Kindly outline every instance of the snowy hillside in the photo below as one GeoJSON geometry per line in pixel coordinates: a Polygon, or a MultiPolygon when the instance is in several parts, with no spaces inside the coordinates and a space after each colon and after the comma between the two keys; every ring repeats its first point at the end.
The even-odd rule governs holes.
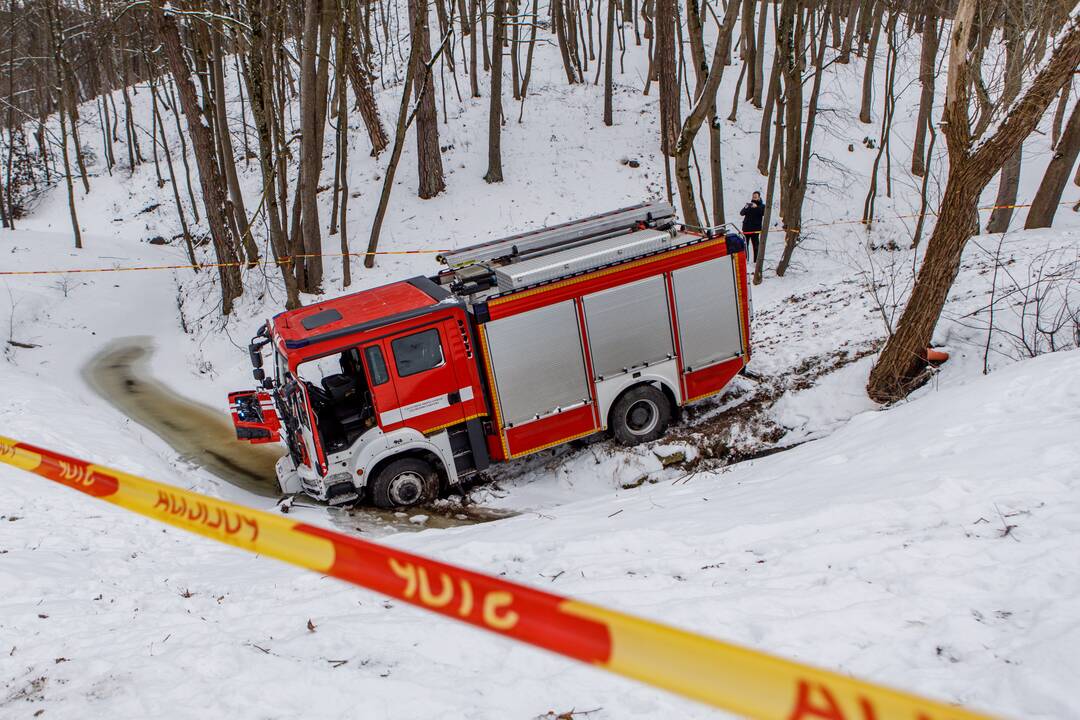
{"type": "MultiPolygon", "coordinates": [[[[1077,710],[1069,688],[1078,669],[1075,607],[1080,553],[1077,433],[1080,429],[1080,352],[1042,357],[938,392],[891,411],[862,413],[827,439],[764,459],[492,523],[388,538],[387,542],[517,580],[942,698],[1019,717],[1067,717],[1077,710]]],[[[4,714],[39,708],[60,716],[201,717],[209,709],[252,717],[532,717],[554,711],[597,709],[596,717],[712,717],[706,708],[424,614],[329,580],[155,525],[16,471],[6,470],[0,574],[6,592],[3,621],[4,714]]],[[[181,479],[129,433],[101,425],[99,411],[25,380],[11,383],[13,403],[3,410],[6,430],[162,478],[181,479]],[[42,431],[40,416],[55,420],[42,431]]]]}
{"type": "MultiPolygon", "coordinates": [[[[1075,307],[1080,216],[1063,207],[1053,229],[976,236],[969,245],[934,340],[952,357],[907,403],[881,410],[864,393],[871,360],[902,308],[921,255],[909,248],[921,183],[908,169],[918,97],[918,50],[900,48],[893,146],[893,198],[879,197],[873,228],[858,225],[878,127],[857,121],[862,61],[836,66],[825,78],[801,244],[785,278],[774,276],[782,233],[771,235],[764,284],[754,287],[753,370],[719,397],[695,405],[661,443],[628,450],[605,441],[549,451],[492,470],[492,480],[432,508],[396,515],[297,503],[292,515],[528,584],[1006,717],[1061,718],[1080,714],[1071,683],[1080,673],[1080,444],[1080,349],[1061,308],[1075,307]]],[[[334,581],[169,529],[0,465],[0,717],[199,717],[546,718],[570,711],[589,719],[716,717],[704,706],[451,623],[334,581]]],[[[258,478],[275,457],[230,440],[225,393],[252,386],[246,343],[260,322],[283,307],[284,295],[274,268],[245,270],[246,291],[233,317],[221,318],[213,274],[184,269],[1,276],[0,434],[262,509],[273,509],[278,498],[273,477],[258,478]],[[117,365],[117,350],[146,348],[130,365],[117,365]]],[[[487,97],[449,103],[440,129],[448,190],[430,201],[417,200],[413,139],[407,142],[380,245],[386,251],[448,249],[663,196],[655,95],[641,95],[646,58],[630,52],[616,86],[614,127],[601,124],[602,88],[591,84],[565,86],[557,46],[540,43],[522,119],[509,101],[503,139],[504,183],[485,184],[487,97]]],[[[186,264],[171,188],[157,186],[151,166],[105,172],[92,166],[91,193],[76,196],[86,249],[73,250],[65,190],[55,186],[14,231],[0,231],[0,272],[186,264]]],[[[744,103],[734,123],[723,120],[727,220],[765,180],[756,169],[760,112],[744,103]]],[[[354,252],[366,245],[386,160],[370,158],[360,119],[351,120],[349,241],[354,252]]],[[[351,257],[354,291],[439,268],[429,253],[380,256],[373,271],[351,257]]],[[[1050,153],[1044,125],[1025,145],[1020,202],[1029,201],[1050,153]]],[[[256,163],[238,163],[249,207],[258,205],[261,179],[256,163]]],[[[930,184],[933,208],[943,189],[945,148],[940,142],[930,184]]],[[[377,93],[384,121],[395,121],[400,86],[377,93]]],[[[342,294],[341,260],[328,257],[325,293],[342,294]]],[[[725,118],[739,72],[729,67],[719,93],[725,118]]],[[[149,127],[148,92],[132,98],[149,127]]]]}

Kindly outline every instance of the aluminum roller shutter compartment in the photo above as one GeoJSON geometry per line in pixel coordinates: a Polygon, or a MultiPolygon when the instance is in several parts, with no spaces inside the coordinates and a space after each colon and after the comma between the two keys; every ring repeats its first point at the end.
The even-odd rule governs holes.
{"type": "Polygon", "coordinates": [[[673,345],[665,282],[663,276],[659,275],[588,295],[583,298],[593,368],[598,380],[673,357],[673,345]]]}
{"type": "Polygon", "coordinates": [[[576,308],[573,299],[486,323],[485,329],[503,424],[508,428],[561,409],[582,404],[590,399],[576,308]]]}
{"type": "Polygon", "coordinates": [[[681,348],[681,355],[684,371],[689,372],[743,354],[743,342],[733,261],[743,258],[742,253],[715,259],[672,272],[681,348]]]}

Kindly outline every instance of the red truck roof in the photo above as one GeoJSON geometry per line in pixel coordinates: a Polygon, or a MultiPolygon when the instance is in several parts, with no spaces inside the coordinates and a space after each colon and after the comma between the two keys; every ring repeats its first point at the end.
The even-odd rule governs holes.
{"type": "Polygon", "coordinates": [[[418,277],[396,282],[324,301],[278,314],[272,320],[274,332],[284,346],[283,351],[296,350],[318,343],[371,329],[430,312],[431,308],[450,296],[449,292],[426,277],[418,277]]]}

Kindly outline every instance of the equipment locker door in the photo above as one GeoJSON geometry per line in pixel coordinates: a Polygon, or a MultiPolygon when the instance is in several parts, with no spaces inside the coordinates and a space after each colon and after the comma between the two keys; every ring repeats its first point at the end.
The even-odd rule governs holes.
{"type": "Polygon", "coordinates": [[[498,404],[504,457],[515,457],[595,432],[599,427],[595,414],[592,386],[587,371],[577,301],[567,300],[487,322],[484,326],[494,384],[493,393],[498,404]]]}
{"type": "Polygon", "coordinates": [[[689,402],[720,391],[744,364],[745,341],[743,337],[741,293],[738,286],[740,278],[734,267],[734,261],[742,261],[742,253],[717,258],[676,270],[671,273],[676,312],[680,358],[683,372],[684,398],[689,402]]]}

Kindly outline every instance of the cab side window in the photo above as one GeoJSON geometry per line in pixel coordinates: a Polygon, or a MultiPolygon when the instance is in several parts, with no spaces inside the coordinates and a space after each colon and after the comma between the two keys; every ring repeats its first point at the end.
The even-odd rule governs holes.
{"type": "Polygon", "coordinates": [[[367,346],[364,351],[373,386],[377,386],[387,382],[389,378],[382,352],[379,346],[367,346]]]}
{"type": "Polygon", "coordinates": [[[442,347],[437,329],[433,328],[395,339],[391,343],[397,372],[399,377],[406,377],[438,367],[444,363],[444,357],[442,347]]]}

